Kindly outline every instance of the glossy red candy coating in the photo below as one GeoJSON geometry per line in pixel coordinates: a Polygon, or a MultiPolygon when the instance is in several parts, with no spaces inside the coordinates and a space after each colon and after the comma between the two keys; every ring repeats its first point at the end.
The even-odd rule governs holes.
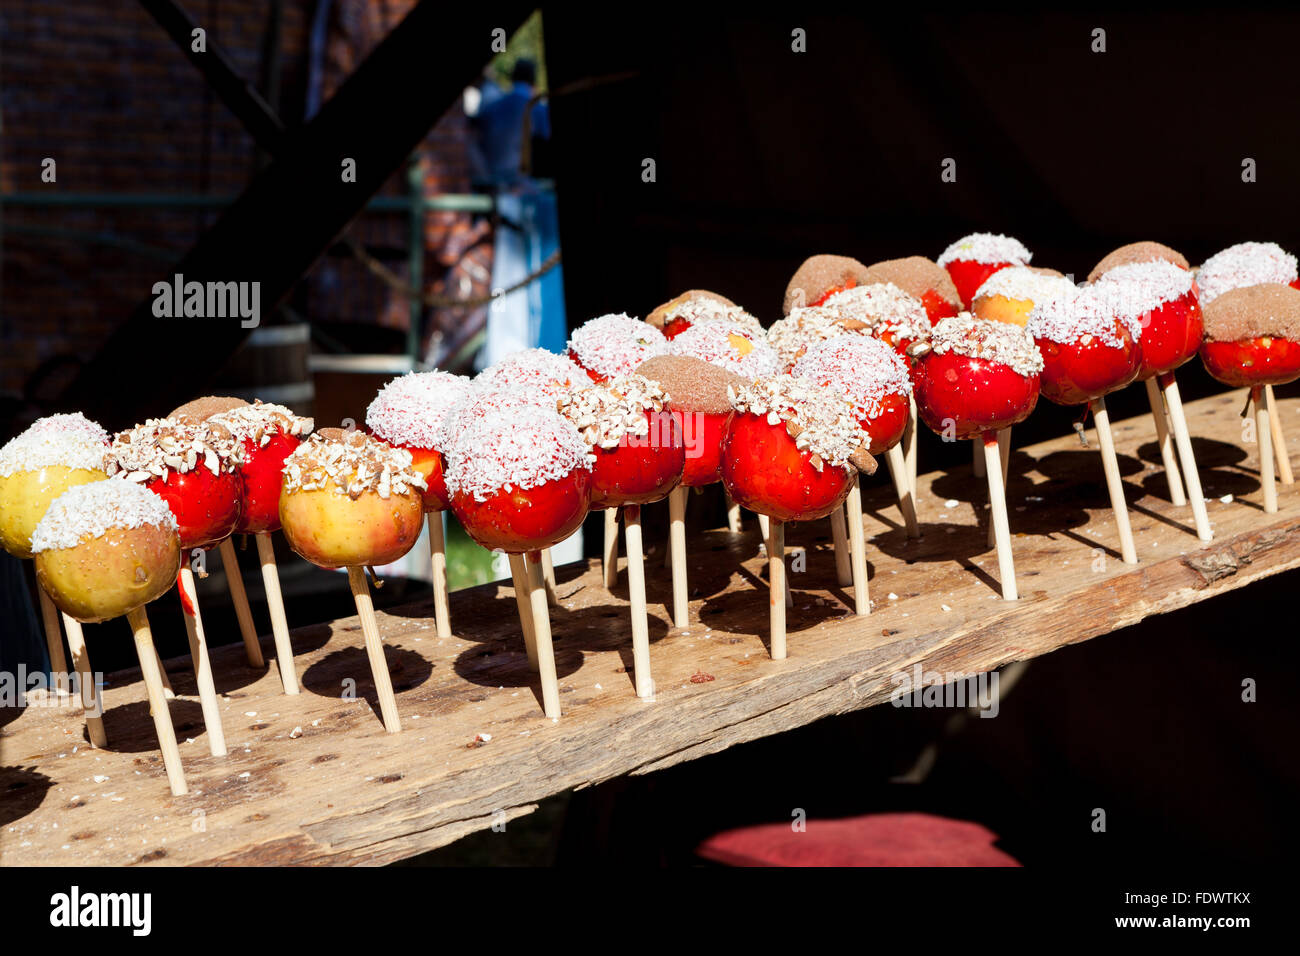
{"type": "Polygon", "coordinates": [[[1214,379],[1234,387],[1248,387],[1285,384],[1300,378],[1300,342],[1282,338],[1270,337],[1230,342],[1216,341],[1203,343],[1200,353],[1205,368],[1214,379]]]}
{"type": "Polygon", "coordinates": [[[680,423],[670,412],[646,411],[650,431],[647,436],[630,436],[625,434],[617,447],[608,449],[598,447],[592,450],[597,458],[592,471],[591,507],[595,509],[654,502],[663,499],[680,482],[685,464],[685,451],[680,423]]]}
{"type": "Polygon", "coordinates": [[[1297,278],[1290,283],[1290,287],[1300,290],[1300,278],[1297,278]]]}
{"type": "Polygon", "coordinates": [[[966,260],[952,260],[946,264],[946,268],[963,302],[969,307],[979,289],[989,277],[996,272],[1013,264],[1008,262],[992,263],[985,263],[966,260]]]}
{"type": "Polygon", "coordinates": [[[798,449],[784,422],[769,424],[766,418],[747,413],[731,415],[722,445],[722,479],[733,500],[741,506],[781,521],[812,520],[826,516],[846,499],[856,473],[849,468],[824,464],[819,472],[811,462],[809,453],[798,449]]]}
{"type": "Polygon", "coordinates": [[[681,426],[685,451],[684,469],[681,484],[686,487],[699,487],[709,485],[721,480],[721,445],[730,412],[717,414],[700,412],[683,411],[674,409],[671,413],[681,426]]]}
{"type": "Polygon", "coordinates": [[[235,532],[240,533],[259,533],[272,532],[280,528],[279,507],[284,461],[302,443],[298,437],[278,432],[262,447],[252,438],[244,438],[244,462],[237,468],[242,486],[242,510],[235,532]]]}
{"type": "Polygon", "coordinates": [[[412,456],[412,469],[424,476],[427,487],[422,493],[423,512],[427,513],[444,511],[449,507],[449,493],[445,484],[443,456],[438,451],[405,445],[393,445],[408,451],[412,456]]]}
{"type": "Polygon", "coordinates": [[[938,323],[941,319],[958,315],[959,309],[941,296],[936,290],[930,289],[925,292],[921,298],[922,303],[932,326],[938,323]]]}
{"type": "Polygon", "coordinates": [[[1196,293],[1194,288],[1183,296],[1165,303],[1140,317],[1142,330],[1140,342],[1141,358],[1138,380],[1144,381],[1152,376],[1174,370],[1195,356],[1203,340],[1203,319],[1196,293]]]}
{"type": "Polygon", "coordinates": [[[1060,405],[1079,405],[1119,389],[1135,380],[1141,364],[1142,349],[1132,338],[1127,328],[1116,322],[1117,328],[1124,345],[1118,348],[1091,336],[1086,344],[1081,342],[1061,343],[1045,338],[1037,338],[1036,343],[1044,360],[1044,368],[1040,376],[1040,393],[1049,400],[1060,405]]]}
{"type": "Polygon", "coordinates": [[[832,296],[838,293],[852,289],[856,287],[857,283],[856,279],[850,278],[845,283],[829,288],[819,297],[808,305],[812,307],[821,306],[832,296]]]}
{"type": "Polygon", "coordinates": [[[666,339],[670,340],[681,334],[691,328],[691,324],[688,320],[678,317],[674,317],[664,325],[662,331],[666,339]]]}
{"type": "Polygon", "coordinates": [[[236,472],[222,471],[216,476],[204,466],[184,473],[169,472],[165,481],[161,478],[152,479],[144,486],[165,500],[178,523],[181,550],[186,551],[219,543],[235,531],[241,514],[241,479],[236,472]]]}
{"type": "Polygon", "coordinates": [[[607,376],[601,375],[583,365],[576,355],[572,350],[568,350],[567,355],[571,360],[585,371],[593,382],[599,383],[606,380],[607,376]]]}
{"type": "Polygon", "coordinates": [[[950,351],[941,355],[931,352],[921,357],[913,367],[913,381],[919,417],[936,433],[958,439],[974,438],[986,431],[1009,427],[1025,419],[1034,410],[1039,392],[1039,375],[1023,376],[1007,365],[961,355],[950,351]]]}
{"type": "Polygon", "coordinates": [[[508,553],[520,553],[547,548],[569,537],[582,523],[588,511],[591,491],[591,471],[575,469],[563,478],[546,482],[533,489],[500,490],[483,501],[476,500],[473,495],[462,491],[452,496],[450,504],[454,513],[468,534],[483,547],[508,553]]]}
{"type": "Polygon", "coordinates": [[[892,393],[880,401],[880,413],[872,418],[862,418],[859,422],[870,438],[869,452],[874,455],[885,452],[900,441],[905,431],[910,412],[910,403],[907,397],[900,393],[892,393]]]}

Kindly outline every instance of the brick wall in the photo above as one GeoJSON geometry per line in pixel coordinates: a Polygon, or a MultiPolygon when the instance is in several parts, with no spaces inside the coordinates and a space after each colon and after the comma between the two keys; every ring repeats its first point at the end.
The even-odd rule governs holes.
{"type": "MultiPolygon", "coordinates": [[[[0,186],[4,192],[175,193],[237,194],[254,172],[256,156],[251,139],[151,18],[136,3],[105,4],[100,0],[5,0],[0,13],[0,186]],[[48,155],[57,161],[57,184],[41,183],[41,160],[48,155]]],[[[5,207],[0,276],[0,393],[20,390],[42,363],[61,357],[87,358],[216,214],[192,209],[86,209],[5,207]],[[87,241],[87,236],[108,234],[126,241],[126,248],[87,241]],[[31,231],[53,229],[77,231],[73,238],[32,235],[31,231]]],[[[406,329],[408,304],[354,263],[337,259],[318,265],[297,297],[311,319],[368,322],[406,329]]],[[[339,0],[335,3],[323,81],[326,98],[413,4],[414,0],[339,0]]],[[[268,0],[189,0],[186,7],[247,80],[259,83],[268,0]]],[[[425,276],[428,287],[462,293],[460,260],[466,252],[483,262],[486,239],[473,240],[469,216],[440,214],[427,223],[425,276]]],[[[312,0],[285,0],[282,31],[280,112],[289,123],[303,117],[312,0]]],[[[456,109],[437,126],[420,150],[428,193],[467,190],[463,116],[456,109]]],[[[401,214],[366,216],[357,233],[367,242],[405,248],[408,224],[401,214]]],[[[405,194],[404,172],[385,191],[405,194]]],[[[487,283],[470,281],[471,295],[483,291],[487,283]]],[[[399,108],[403,92],[381,108],[399,108]]],[[[58,377],[45,393],[57,393],[58,377]]]]}

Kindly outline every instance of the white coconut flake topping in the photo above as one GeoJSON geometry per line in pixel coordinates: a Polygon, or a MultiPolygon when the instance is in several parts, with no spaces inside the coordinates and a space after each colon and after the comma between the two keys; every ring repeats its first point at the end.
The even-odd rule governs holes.
{"type": "Polygon", "coordinates": [[[251,404],[245,404],[211,416],[206,421],[225,428],[238,439],[251,441],[259,447],[265,446],[279,433],[299,437],[309,434],[314,426],[314,419],[307,417],[299,416],[286,406],[256,400],[251,404]]]}
{"type": "Polygon", "coordinates": [[[377,437],[391,443],[422,449],[442,451],[438,438],[443,419],[456,403],[473,389],[472,381],[468,377],[438,371],[408,373],[391,381],[381,388],[367,409],[366,424],[377,437]]]}
{"type": "Polygon", "coordinates": [[[900,338],[922,341],[928,338],[931,327],[923,302],[892,283],[871,283],[838,292],[827,298],[822,307],[833,311],[842,320],[861,322],[870,328],[873,335],[891,333],[900,338]]]}
{"type": "Polygon", "coordinates": [[[1140,341],[1142,327],[1137,315],[1118,312],[1109,301],[1108,291],[1100,281],[1096,284],[1077,289],[1072,286],[1050,298],[1035,304],[1026,326],[1028,333],[1036,339],[1042,338],[1061,344],[1070,344],[1094,338],[1113,348],[1122,348],[1126,345],[1119,328],[1126,328],[1133,342],[1140,341]]]}
{"type": "Polygon", "coordinates": [[[165,481],[171,472],[186,473],[200,467],[205,468],[214,475],[235,470],[244,460],[243,444],[228,430],[210,421],[165,418],[153,419],[115,436],[106,458],[106,470],[110,476],[121,474],[130,481],[147,482],[160,478],[165,481]]]}
{"type": "Polygon", "coordinates": [[[760,334],[764,331],[758,319],[740,306],[727,304],[706,296],[694,296],[681,303],[668,314],[667,319],[682,319],[693,327],[700,324],[719,323],[731,326],[738,326],[752,332],[760,334]]]}
{"type": "Polygon", "coordinates": [[[883,399],[891,395],[909,396],[913,390],[907,364],[895,349],[878,339],[864,336],[842,336],[812,346],[793,366],[790,374],[830,388],[842,394],[854,407],[859,419],[871,419],[881,415],[883,399]]]}
{"type": "Polygon", "coordinates": [[[32,553],[72,548],[86,540],[100,537],[114,529],[133,529],[154,525],[177,533],[178,524],[168,505],[161,497],[134,482],[119,480],[106,480],[73,487],[54,500],[34,530],[32,537],[32,553]]]}
{"type": "Polygon", "coordinates": [[[668,343],[662,332],[646,323],[623,314],[610,314],[587,321],[572,333],[568,346],[579,363],[599,375],[612,377],[632,374],[641,363],[655,356],[668,353],[668,343]]]}
{"type": "Polygon", "coordinates": [[[1033,338],[1025,328],[1007,323],[978,319],[966,311],[956,316],[943,319],[933,328],[930,344],[934,352],[941,355],[951,351],[955,354],[1006,365],[1018,374],[1026,377],[1040,373],[1043,368],[1042,356],[1033,338]]]}
{"type": "Polygon", "coordinates": [[[940,266],[945,266],[952,261],[967,261],[987,264],[1008,263],[1015,265],[1026,265],[1032,260],[1032,253],[1017,239],[1002,234],[976,233],[965,236],[947,247],[937,261],[940,266]]]}
{"type": "Polygon", "coordinates": [[[1297,279],[1297,258],[1274,243],[1245,242],[1228,247],[1206,260],[1196,275],[1201,304],[1207,304],[1224,293],[1233,289],[1262,284],[1275,283],[1288,285],[1297,279]]]}
{"type": "Polygon", "coordinates": [[[826,463],[834,467],[850,467],[849,459],[869,445],[869,438],[854,414],[853,405],[841,395],[808,379],[789,375],[782,375],[771,379],[754,382],[739,388],[729,386],[728,392],[733,408],[739,412],[765,417],[770,426],[785,422],[799,449],[808,452],[814,468],[820,472],[826,463]]]}
{"type": "Polygon", "coordinates": [[[412,468],[413,457],[409,451],[397,448],[360,432],[348,432],[341,438],[314,434],[285,459],[283,488],[285,492],[303,491],[308,492],[331,488],[355,500],[367,492],[374,492],[384,500],[393,495],[404,496],[412,489],[425,490],[427,486],[424,476],[412,468]]]}
{"type": "Polygon", "coordinates": [[[542,389],[556,395],[566,387],[589,379],[585,371],[569,357],[538,348],[531,348],[512,353],[481,372],[473,380],[475,385],[486,385],[542,389]]]}
{"type": "Polygon", "coordinates": [[[498,411],[524,407],[535,407],[554,412],[559,402],[571,388],[591,381],[584,371],[581,376],[573,385],[553,391],[549,388],[539,389],[534,387],[512,386],[483,382],[481,376],[474,379],[474,386],[451,406],[443,417],[435,437],[435,447],[444,454],[460,432],[480,418],[498,411]]]}
{"type": "Polygon", "coordinates": [[[1126,321],[1137,318],[1187,294],[1193,289],[1194,278],[1191,272],[1165,260],[1152,260],[1115,267],[1107,272],[1092,285],[1101,303],[1117,318],[1126,321]]]}
{"type": "Polygon", "coordinates": [[[1024,266],[1013,266],[998,270],[983,283],[974,296],[974,300],[989,297],[998,296],[1015,301],[1044,302],[1057,296],[1067,295],[1076,288],[1068,278],[1046,274],[1024,266]]]}
{"type": "Polygon", "coordinates": [[[717,322],[708,322],[701,324],[695,324],[668,342],[670,354],[696,358],[727,369],[747,378],[764,378],[777,374],[781,369],[780,359],[776,351],[766,342],[764,333],[741,326],[717,322]]]}
{"type": "Polygon", "coordinates": [[[104,470],[109,437],[105,429],[78,413],[49,416],[38,420],[27,429],[0,448],[0,477],[8,477],[17,472],[38,471],[43,468],[59,466],[87,470],[104,470]]]}
{"type": "Polygon", "coordinates": [[[640,375],[632,375],[597,384],[580,385],[570,390],[559,402],[559,413],[576,427],[589,448],[616,449],[626,435],[641,439],[649,435],[650,423],[645,412],[662,410],[667,397],[659,384],[640,375]]]}
{"type": "Polygon", "coordinates": [[[551,481],[563,479],[576,470],[590,470],[595,458],[576,426],[556,412],[535,406],[523,405],[486,413],[463,428],[447,448],[444,474],[448,490],[454,495],[467,493],[480,502],[501,491],[531,490],[551,481]]]}

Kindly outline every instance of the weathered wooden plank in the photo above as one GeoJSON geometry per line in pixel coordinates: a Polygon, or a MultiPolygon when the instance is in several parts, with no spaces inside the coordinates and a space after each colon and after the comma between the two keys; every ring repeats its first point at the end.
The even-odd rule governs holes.
{"type": "MultiPolygon", "coordinates": [[[[835,714],[888,701],[896,674],[919,664],[929,671],[974,673],[1031,658],[1300,566],[1300,491],[1283,486],[1279,514],[1262,513],[1253,445],[1240,448],[1237,393],[1189,405],[1193,431],[1204,439],[1206,494],[1239,496],[1209,503],[1217,541],[1203,549],[1191,531],[1191,513],[1143,491],[1163,487],[1152,466],[1132,457],[1140,445],[1157,462],[1149,419],[1116,426],[1142,564],[1125,566],[1112,554],[1115,534],[1096,456],[1070,437],[1015,452],[1011,463],[1010,504],[1022,600],[1007,605],[994,587],[997,563],[986,543],[983,487],[964,470],[922,479],[920,542],[905,539],[883,478],[866,495],[874,613],[858,619],[836,577],[825,524],[792,527],[788,545],[807,549],[807,570],[790,574],[796,602],[788,617],[790,659],[773,663],[766,651],[767,608],[754,521],[747,536],[713,531],[692,541],[692,625],[676,631],[669,624],[670,581],[660,562],[648,562],[655,701],[634,696],[625,587],[606,593],[597,567],[560,569],[560,606],[553,615],[565,718],[547,722],[517,632],[513,595],[501,584],[457,593],[453,599],[454,637],[437,639],[430,600],[379,616],[405,730],[388,736],[379,722],[356,618],[299,629],[293,634],[304,694],[284,698],[273,670],[251,671],[238,642],[213,653],[231,755],[209,757],[191,681],[181,660],[170,668],[180,698],[171,704],[192,793],[176,799],[167,790],[138,673],[113,674],[105,697],[111,750],[89,750],[76,710],[32,707],[0,730],[0,861],[18,864],[381,864],[409,856],[530,812],[544,796],[630,773],[647,773],[835,714]],[[360,699],[341,696],[351,681],[360,699]]],[[[88,641],[121,639],[111,624],[86,629],[88,641]]],[[[1299,422],[1300,401],[1282,402],[1284,422],[1299,422]]]]}

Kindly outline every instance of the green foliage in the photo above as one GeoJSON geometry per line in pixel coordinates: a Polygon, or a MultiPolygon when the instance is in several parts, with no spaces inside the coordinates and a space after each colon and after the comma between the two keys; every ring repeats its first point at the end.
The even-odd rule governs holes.
{"type": "Polygon", "coordinates": [[[548,82],[544,51],[542,15],[540,10],[535,10],[508,41],[506,50],[493,58],[491,68],[499,84],[508,88],[512,69],[516,61],[521,58],[530,59],[537,65],[538,80],[536,86],[537,92],[545,92],[548,88],[548,82]]]}

